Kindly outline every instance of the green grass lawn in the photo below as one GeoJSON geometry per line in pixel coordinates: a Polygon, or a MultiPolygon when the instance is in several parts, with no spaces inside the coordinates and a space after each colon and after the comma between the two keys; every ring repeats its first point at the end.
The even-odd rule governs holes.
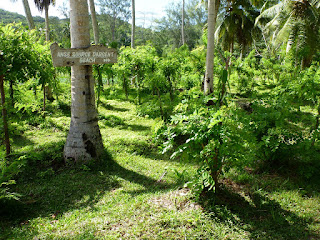
{"type": "MultiPolygon", "coordinates": [[[[43,166],[37,161],[42,166],[37,170],[32,168],[29,174],[18,179],[14,191],[23,195],[18,203],[6,203],[0,211],[0,239],[211,239],[320,239],[320,203],[319,188],[307,183],[299,184],[290,178],[273,174],[258,175],[249,171],[245,176],[231,173],[228,179],[223,179],[225,188],[213,202],[210,194],[203,196],[203,200],[198,202],[193,199],[191,192],[183,187],[184,183],[190,179],[196,170],[196,165],[171,160],[166,156],[159,154],[152,142],[152,130],[158,121],[137,116],[135,106],[129,101],[103,99],[99,108],[100,126],[105,148],[108,152],[104,160],[105,164],[82,166],[75,168],[56,166],[43,166]]],[[[28,129],[19,140],[14,141],[13,147],[18,152],[45,152],[36,158],[47,157],[46,152],[50,152],[49,157],[61,158],[64,141],[67,133],[69,121],[69,116],[49,116],[44,125],[28,129]]]]}

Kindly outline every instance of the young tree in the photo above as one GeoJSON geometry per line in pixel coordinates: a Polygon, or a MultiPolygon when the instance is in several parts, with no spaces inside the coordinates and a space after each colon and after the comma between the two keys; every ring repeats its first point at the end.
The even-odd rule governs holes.
{"type": "MultiPolygon", "coordinates": [[[[51,57],[49,53],[49,46],[40,44],[39,38],[35,31],[26,31],[24,27],[20,24],[9,24],[5,26],[0,26],[0,60],[1,64],[0,73],[0,83],[1,95],[2,111],[6,140],[5,142],[7,146],[9,145],[8,132],[5,104],[5,96],[3,86],[4,81],[8,82],[11,101],[11,105],[9,109],[17,111],[19,102],[14,99],[14,85],[17,83],[21,84],[25,82],[29,79],[37,79],[48,80],[52,78],[53,76],[51,57]]],[[[10,149],[7,147],[7,155],[10,149]]],[[[23,106],[24,109],[27,106],[23,106]]]]}
{"type": "Polygon", "coordinates": [[[46,41],[50,41],[50,30],[49,21],[49,17],[48,10],[49,12],[49,7],[52,3],[53,6],[55,4],[55,0],[34,0],[36,7],[40,10],[38,11],[42,12],[44,8],[45,12],[45,16],[46,32],[46,41]]]}
{"type": "MultiPolygon", "coordinates": [[[[71,69],[71,93],[72,97],[71,110],[71,121],[70,128],[65,147],[64,148],[64,157],[67,162],[77,163],[78,162],[86,162],[90,160],[99,158],[103,153],[104,149],[98,123],[97,111],[95,106],[94,83],[91,66],[73,66],[71,69]]],[[[86,48],[90,46],[90,33],[88,7],[87,0],[70,0],[70,18],[71,40],[71,48],[86,48]]]]}

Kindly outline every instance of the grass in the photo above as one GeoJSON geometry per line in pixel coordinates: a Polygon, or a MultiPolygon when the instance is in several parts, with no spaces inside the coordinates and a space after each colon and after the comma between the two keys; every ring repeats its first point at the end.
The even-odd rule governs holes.
{"type": "Polygon", "coordinates": [[[209,193],[197,202],[188,189],[183,188],[183,182],[190,180],[196,169],[195,164],[169,160],[167,156],[159,154],[152,142],[152,130],[158,121],[137,116],[135,105],[131,102],[114,96],[110,99],[103,98],[99,109],[100,127],[105,147],[108,152],[102,164],[96,166],[84,165],[74,168],[61,167],[62,150],[68,127],[69,114],[48,116],[44,123],[26,129],[21,137],[14,140],[13,147],[17,154],[26,154],[30,158],[34,157],[34,164],[28,174],[18,178],[17,183],[13,190],[23,195],[19,202],[8,202],[0,204],[0,239],[215,239],[320,239],[320,206],[319,185],[297,182],[294,178],[275,174],[259,174],[248,170],[243,173],[231,172],[223,181],[225,186],[215,199],[209,193]]]}

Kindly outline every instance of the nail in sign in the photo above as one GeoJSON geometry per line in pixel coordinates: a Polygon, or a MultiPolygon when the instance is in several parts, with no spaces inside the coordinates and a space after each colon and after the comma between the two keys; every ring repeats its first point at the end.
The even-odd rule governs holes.
{"type": "Polygon", "coordinates": [[[81,49],[77,49],[73,48],[69,49],[60,48],[57,43],[53,43],[50,47],[54,67],[70,66],[91,65],[96,64],[100,64],[117,63],[117,53],[116,49],[110,48],[100,45],[96,45],[81,49]]]}

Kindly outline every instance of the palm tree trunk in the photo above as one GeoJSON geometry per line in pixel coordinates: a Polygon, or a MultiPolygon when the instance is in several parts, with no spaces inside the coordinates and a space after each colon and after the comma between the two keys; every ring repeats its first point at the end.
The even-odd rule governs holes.
{"type": "Polygon", "coordinates": [[[115,36],[116,22],[116,15],[114,14],[113,16],[111,28],[112,34],[112,42],[116,41],[115,40],[115,36]]]}
{"type": "Polygon", "coordinates": [[[49,6],[47,5],[45,5],[45,17],[46,33],[46,41],[50,41],[50,32],[49,21],[49,17],[48,12],[49,6]]]}
{"type": "MultiPolygon", "coordinates": [[[[96,45],[98,45],[100,40],[99,39],[99,31],[97,19],[96,15],[95,6],[94,0],[89,0],[89,7],[91,15],[92,25],[94,36],[94,41],[96,45]]],[[[97,81],[98,85],[96,89],[97,91],[97,109],[98,109],[100,102],[101,89],[102,91],[103,89],[102,74],[100,70],[100,65],[95,65],[97,66],[93,66],[96,68],[98,76],[97,81]]]]}
{"type": "Polygon", "coordinates": [[[97,21],[95,7],[94,0],[89,0],[90,11],[91,15],[92,24],[94,36],[94,40],[96,45],[99,44],[99,34],[98,23],[97,21]]]}
{"type": "Polygon", "coordinates": [[[32,17],[29,5],[28,0],[22,0],[26,16],[26,17],[30,31],[32,29],[35,29],[35,25],[32,17]]]}
{"type": "Polygon", "coordinates": [[[135,0],[132,0],[132,25],[131,40],[131,48],[135,48],[135,0]]]}
{"type": "Polygon", "coordinates": [[[216,21],[216,14],[217,16],[216,7],[216,0],[209,0],[208,3],[208,38],[207,47],[206,66],[206,70],[204,82],[204,94],[208,95],[212,93],[213,93],[213,77],[214,69],[214,48],[215,50],[214,36],[216,21]]]}
{"type": "Polygon", "coordinates": [[[182,3],[182,26],[181,30],[182,38],[182,45],[186,44],[185,43],[185,28],[184,24],[185,20],[185,9],[184,11],[185,7],[185,0],[183,0],[182,3]]]}
{"type": "MultiPolygon", "coordinates": [[[[101,157],[104,149],[98,123],[97,111],[95,106],[94,81],[92,74],[92,66],[73,66],[71,69],[71,93],[72,97],[71,108],[71,120],[70,129],[64,149],[64,157],[67,163],[71,162],[75,163],[82,162],[86,162],[101,157]]],[[[71,48],[85,48],[90,46],[90,33],[88,7],[87,0],[70,0],[70,19],[71,41],[71,48]]]]}

